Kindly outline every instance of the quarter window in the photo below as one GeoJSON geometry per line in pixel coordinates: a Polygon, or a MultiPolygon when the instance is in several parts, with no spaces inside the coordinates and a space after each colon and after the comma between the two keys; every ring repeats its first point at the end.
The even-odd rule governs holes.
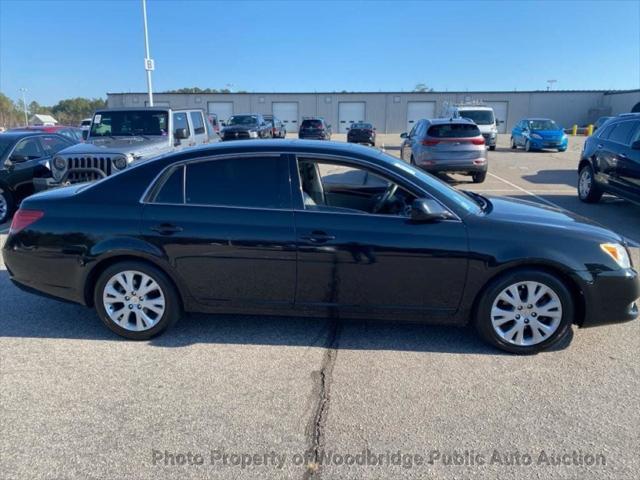
{"type": "Polygon", "coordinates": [[[202,113],[195,111],[194,112],[190,112],[191,119],[193,126],[195,135],[196,134],[204,134],[205,132],[205,128],[202,116],[202,113]]]}
{"type": "Polygon", "coordinates": [[[188,164],[186,170],[186,203],[191,204],[224,206],[263,208],[291,208],[291,200],[288,164],[285,158],[277,157],[247,157],[243,158],[212,160],[188,164]]]}
{"type": "Polygon", "coordinates": [[[154,200],[155,203],[182,204],[184,203],[184,167],[179,167],[171,173],[162,186],[154,200]]]}

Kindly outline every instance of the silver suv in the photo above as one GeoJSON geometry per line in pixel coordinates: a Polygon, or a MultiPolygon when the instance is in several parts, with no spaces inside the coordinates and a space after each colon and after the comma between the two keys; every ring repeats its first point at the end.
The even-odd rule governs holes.
{"type": "Polygon", "coordinates": [[[482,183],[485,179],[488,167],[486,142],[478,127],[472,120],[462,119],[422,119],[416,123],[410,133],[401,133],[403,140],[400,149],[401,159],[432,173],[460,173],[471,175],[474,183],[482,183]]]}
{"type": "Polygon", "coordinates": [[[187,147],[204,144],[219,140],[202,110],[173,110],[163,107],[108,109],[95,112],[90,126],[85,135],[87,141],[61,151],[54,157],[51,167],[53,178],[34,181],[36,190],[40,190],[70,184],[97,180],[127,168],[131,163],[187,147]]]}

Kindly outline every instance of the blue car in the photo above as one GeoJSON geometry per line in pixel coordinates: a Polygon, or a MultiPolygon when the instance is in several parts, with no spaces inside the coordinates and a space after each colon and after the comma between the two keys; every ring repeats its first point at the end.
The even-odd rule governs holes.
{"type": "Polygon", "coordinates": [[[568,138],[562,129],[552,119],[536,118],[532,118],[519,121],[512,130],[511,139],[511,148],[516,149],[521,146],[527,151],[547,149],[556,149],[561,152],[566,151],[568,144],[568,138]]]}

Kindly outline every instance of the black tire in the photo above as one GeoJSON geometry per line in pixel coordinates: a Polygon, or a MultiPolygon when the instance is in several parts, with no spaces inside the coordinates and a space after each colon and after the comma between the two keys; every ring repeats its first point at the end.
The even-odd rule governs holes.
{"type": "Polygon", "coordinates": [[[494,145],[490,146],[489,145],[489,149],[490,151],[494,151],[496,150],[496,146],[494,145]]]}
{"type": "Polygon", "coordinates": [[[574,318],[575,306],[570,292],[565,284],[556,276],[541,270],[527,268],[508,272],[491,281],[484,290],[477,305],[474,321],[476,329],[483,340],[500,349],[514,354],[534,354],[549,348],[569,335],[574,318]],[[515,345],[505,340],[496,333],[492,325],[491,312],[494,300],[505,288],[516,283],[530,281],[541,283],[553,290],[559,298],[562,308],[562,316],[556,330],[540,343],[528,346],[515,345]]]}
{"type": "Polygon", "coordinates": [[[525,144],[525,148],[524,146],[526,152],[532,152],[532,149],[531,144],[529,140],[526,140],[525,144]]]}
{"type": "Polygon", "coordinates": [[[518,148],[514,138],[512,136],[511,138],[511,149],[516,150],[518,148]]]}
{"type": "Polygon", "coordinates": [[[487,172],[476,172],[471,174],[473,182],[474,183],[482,183],[484,182],[486,178],[487,172]]]}
{"type": "Polygon", "coordinates": [[[590,164],[586,164],[579,170],[578,187],[577,187],[579,199],[586,203],[595,203],[599,202],[603,195],[603,191],[597,184],[595,181],[595,177],[593,169],[590,164]]]}
{"type": "Polygon", "coordinates": [[[416,166],[415,160],[413,155],[411,155],[410,159],[410,163],[412,166],[416,166]]]}
{"type": "Polygon", "coordinates": [[[13,196],[11,192],[7,189],[1,186],[0,187],[0,224],[4,223],[10,219],[15,209],[15,201],[13,196]]]}
{"type": "Polygon", "coordinates": [[[95,285],[94,292],[94,304],[99,317],[108,328],[118,335],[128,339],[137,340],[146,340],[158,335],[174,324],[182,315],[182,309],[179,296],[173,284],[165,273],[153,266],[144,262],[132,261],[123,261],[110,266],[101,273],[95,285]],[[160,287],[164,296],[166,308],[163,314],[154,326],[148,330],[138,331],[127,330],[116,323],[110,318],[105,309],[102,298],[103,291],[107,283],[114,275],[128,270],[141,272],[152,278],[160,287]]]}

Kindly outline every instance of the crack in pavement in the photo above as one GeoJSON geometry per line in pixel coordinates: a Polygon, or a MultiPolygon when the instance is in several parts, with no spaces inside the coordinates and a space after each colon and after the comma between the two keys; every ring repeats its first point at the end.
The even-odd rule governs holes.
{"type": "Polygon", "coordinates": [[[308,451],[310,457],[306,466],[306,470],[303,476],[303,480],[307,480],[312,478],[319,479],[321,474],[321,466],[319,463],[320,452],[324,445],[324,427],[326,422],[330,399],[330,389],[332,381],[332,374],[336,359],[340,329],[340,324],[338,319],[334,318],[330,321],[328,332],[327,340],[325,345],[326,351],[323,358],[320,370],[315,372],[317,379],[316,385],[312,394],[318,398],[315,411],[311,421],[307,428],[306,434],[309,436],[310,445],[308,451]]]}

